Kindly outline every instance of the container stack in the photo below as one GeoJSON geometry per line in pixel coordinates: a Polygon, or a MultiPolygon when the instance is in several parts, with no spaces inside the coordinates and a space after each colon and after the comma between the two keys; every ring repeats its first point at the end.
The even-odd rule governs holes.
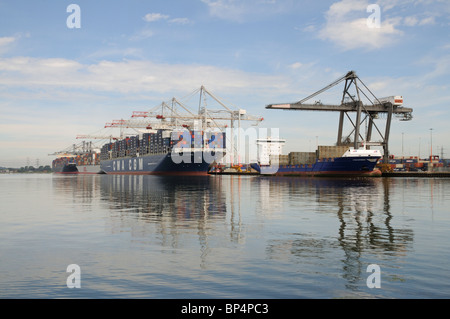
{"type": "Polygon", "coordinates": [[[152,133],[144,133],[141,139],[137,136],[131,136],[119,141],[103,145],[99,159],[105,160],[126,157],[133,157],[151,154],[164,154],[170,152],[173,147],[182,148],[192,148],[196,150],[203,150],[204,146],[214,149],[219,148],[225,148],[225,137],[224,133],[208,133],[204,135],[202,131],[177,131],[171,132],[169,131],[159,130],[152,133]]]}
{"type": "Polygon", "coordinates": [[[289,155],[270,155],[270,159],[271,165],[275,165],[277,164],[280,166],[284,166],[289,165],[289,155]]]}
{"type": "Polygon", "coordinates": [[[129,138],[127,148],[128,146],[128,156],[135,157],[137,156],[137,151],[139,144],[139,140],[138,136],[133,136],[129,138]]]}
{"type": "Polygon", "coordinates": [[[159,154],[162,153],[163,153],[163,149],[162,144],[163,143],[162,136],[162,130],[158,130],[157,133],[154,134],[155,146],[155,153],[159,154]]]}
{"type": "Polygon", "coordinates": [[[312,164],[316,162],[316,153],[314,152],[293,152],[289,153],[289,165],[299,165],[312,164]]]}
{"type": "Polygon", "coordinates": [[[144,133],[142,138],[140,142],[140,153],[141,155],[145,155],[148,154],[149,150],[149,146],[150,134],[148,133],[144,133]]]}
{"type": "Polygon", "coordinates": [[[197,149],[202,149],[203,147],[203,135],[201,131],[194,131],[190,133],[191,135],[191,142],[192,148],[197,149]]]}
{"type": "Polygon", "coordinates": [[[122,140],[118,142],[119,144],[119,157],[125,157],[126,155],[127,146],[127,142],[126,140],[122,140]]]}
{"type": "Polygon", "coordinates": [[[173,131],[172,134],[170,143],[170,147],[175,148],[186,148],[190,147],[190,141],[188,144],[189,136],[188,137],[189,132],[187,131],[173,131]]]}
{"type": "Polygon", "coordinates": [[[59,167],[63,167],[64,165],[76,163],[76,157],[59,157],[54,160],[52,164],[53,168],[59,167]]]}
{"type": "Polygon", "coordinates": [[[226,148],[226,145],[225,134],[220,132],[208,132],[204,135],[206,135],[205,148],[211,149],[222,148],[226,148]]]}
{"type": "Polygon", "coordinates": [[[317,154],[317,158],[322,160],[323,159],[327,159],[340,157],[350,148],[347,146],[318,146],[317,154]]]}
{"type": "Polygon", "coordinates": [[[101,149],[100,155],[100,159],[102,160],[106,160],[110,158],[110,152],[112,152],[114,144],[115,143],[108,143],[104,145],[103,145],[101,149]]]}
{"type": "Polygon", "coordinates": [[[87,154],[82,154],[78,155],[70,160],[71,163],[75,163],[78,165],[76,166],[93,165],[99,165],[100,161],[100,158],[98,154],[96,153],[85,153],[87,154]]]}

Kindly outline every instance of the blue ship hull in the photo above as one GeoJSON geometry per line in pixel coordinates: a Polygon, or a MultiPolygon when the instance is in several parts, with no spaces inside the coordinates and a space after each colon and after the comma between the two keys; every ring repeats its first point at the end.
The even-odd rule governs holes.
{"type": "Polygon", "coordinates": [[[102,173],[111,174],[144,175],[207,175],[211,164],[204,160],[203,152],[191,152],[184,161],[180,162],[179,158],[172,158],[172,153],[158,154],[152,154],[136,157],[119,158],[108,160],[102,160],[100,166],[102,173]]]}
{"type": "Polygon", "coordinates": [[[261,166],[257,164],[252,164],[252,168],[253,168],[263,175],[295,176],[381,176],[381,171],[375,169],[375,167],[379,158],[367,156],[368,157],[340,157],[331,159],[317,160],[315,164],[295,165],[265,166],[261,166]]]}

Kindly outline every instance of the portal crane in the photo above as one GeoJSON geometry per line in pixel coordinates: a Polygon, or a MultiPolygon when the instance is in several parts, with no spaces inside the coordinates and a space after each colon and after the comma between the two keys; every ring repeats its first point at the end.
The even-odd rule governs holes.
{"type": "Polygon", "coordinates": [[[382,146],[384,151],[384,159],[386,163],[389,156],[389,148],[388,146],[392,117],[394,115],[404,121],[408,121],[412,119],[413,108],[403,107],[403,99],[401,99],[401,103],[395,99],[378,99],[359,78],[354,71],[350,71],[344,76],[340,78],[323,88],[300,101],[294,103],[274,104],[267,105],[266,109],[296,110],[340,112],[337,145],[353,144],[355,149],[359,148],[363,140],[368,147],[373,146],[382,146]],[[340,104],[324,104],[319,101],[312,103],[304,103],[314,97],[334,87],[345,80],[345,86],[340,104]],[[387,118],[384,136],[373,120],[379,118],[379,114],[387,114],[387,118]],[[343,138],[343,129],[345,116],[349,120],[353,128],[352,132],[345,138],[343,138]],[[381,141],[372,142],[372,133],[374,126],[381,137],[381,141]],[[367,132],[365,138],[361,134],[361,124],[368,120],[367,132]],[[356,119],[353,121],[348,113],[356,113],[356,119]],[[368,101],[368,104],[363,104],[361,97],[365,97],[368,101]],[[349,90],[353,85],[354,93],[349,90]],[[364,120],[361,120],[363,114],[365,114],[364,120]],[[353,134],[353,141],[350,140],[353,134]]]}

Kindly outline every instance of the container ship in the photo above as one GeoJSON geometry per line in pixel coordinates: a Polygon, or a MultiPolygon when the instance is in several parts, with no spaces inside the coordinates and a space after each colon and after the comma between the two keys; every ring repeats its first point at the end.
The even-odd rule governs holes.
{"type": "Polygon", "coordinates": [[[327,176],[331,177],[336,176],[340,177],[349,176],[355,177],[364,176],[381,176],[382,172],[376,168],[378,162],[382,157],[380,150],[369,150],[364,147],[356,149],[345,146],[320,146],[316,152],[293,152],[288,155],[281,155],[277,154],[281,148],[280,140],[275,141],[271,140],[260,141],[257,144],[264,147],[266,151],[264,156],[256,163],[251,164],[251,167],[263,175],[290,176],[327,176]],[[275,155],[271,154],[269,145],[276,146],[275,155]]]}
{"type": "Polygon", "coordinates": [[[132,136],[113,142],[105,144],[101,149],[100,156],[100,173],[111,174],[148,175],[206,175],[211,167],[225,155],[225,133],[219,132],[210,132],[183,130],[157,129],[136,136],[132,136]]]}
{"type": "Polygon", "coordinates": [[[100,172],[100,150],[93,146],[92,142],[83,142],[77,145],[76,144],[65,150],[49,155],[56,155],[56,159],[53,160],[52,165],[52,172],[60,174],[96,174],[100,172]]]}
{"type": "Polygon", "coordinates": [[[59,154],[56,159],[52,163],[52,169],[54,173],[63,174],[95,174],[100,173],[100,154],[96,153],[74,154],[67,153],[65,154],[59,154]]]}

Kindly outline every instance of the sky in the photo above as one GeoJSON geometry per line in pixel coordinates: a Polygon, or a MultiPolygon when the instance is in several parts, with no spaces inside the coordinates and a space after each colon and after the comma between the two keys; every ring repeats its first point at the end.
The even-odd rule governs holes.
{"type": "MultiPolygon", "coordinates": [[[[78,0],[0,1],[0,166],[49,165],[54,158],[48,155],[80,142],[75,137],[80,134],[103,134],[105,123],[120,119],[129,119],[133,111],[147,111],[174,97],[181,98],[203,86],[234,108],[244,109],[250,114],[265,118],[260,127],[279,129],[280,137],[286,139],[285,151],[313,151],[317,145],[333,145],[337,138],[339,113],[268,110],[265,105],[299,101],[353,70],[377,97],[400,95],[404,97],[404,106],[413,109],[413,121],[393,121],[390,139],[390,153],[400,156],[429,156],[432,145],[434,152],[450,157],[450,3],[446,0],[343,0],[323,1],[301,0],[130,0],[124,1],[78,0]],[[71,4],[75,4],[79,10],[72,9],[71,4]]],[[[344,84],[335,87],[319,99],[324,103],[339,104],[344,84]]],[[[376,123],[380,128],[384,127],[385,119],[381,118],[376,123]]]]}

